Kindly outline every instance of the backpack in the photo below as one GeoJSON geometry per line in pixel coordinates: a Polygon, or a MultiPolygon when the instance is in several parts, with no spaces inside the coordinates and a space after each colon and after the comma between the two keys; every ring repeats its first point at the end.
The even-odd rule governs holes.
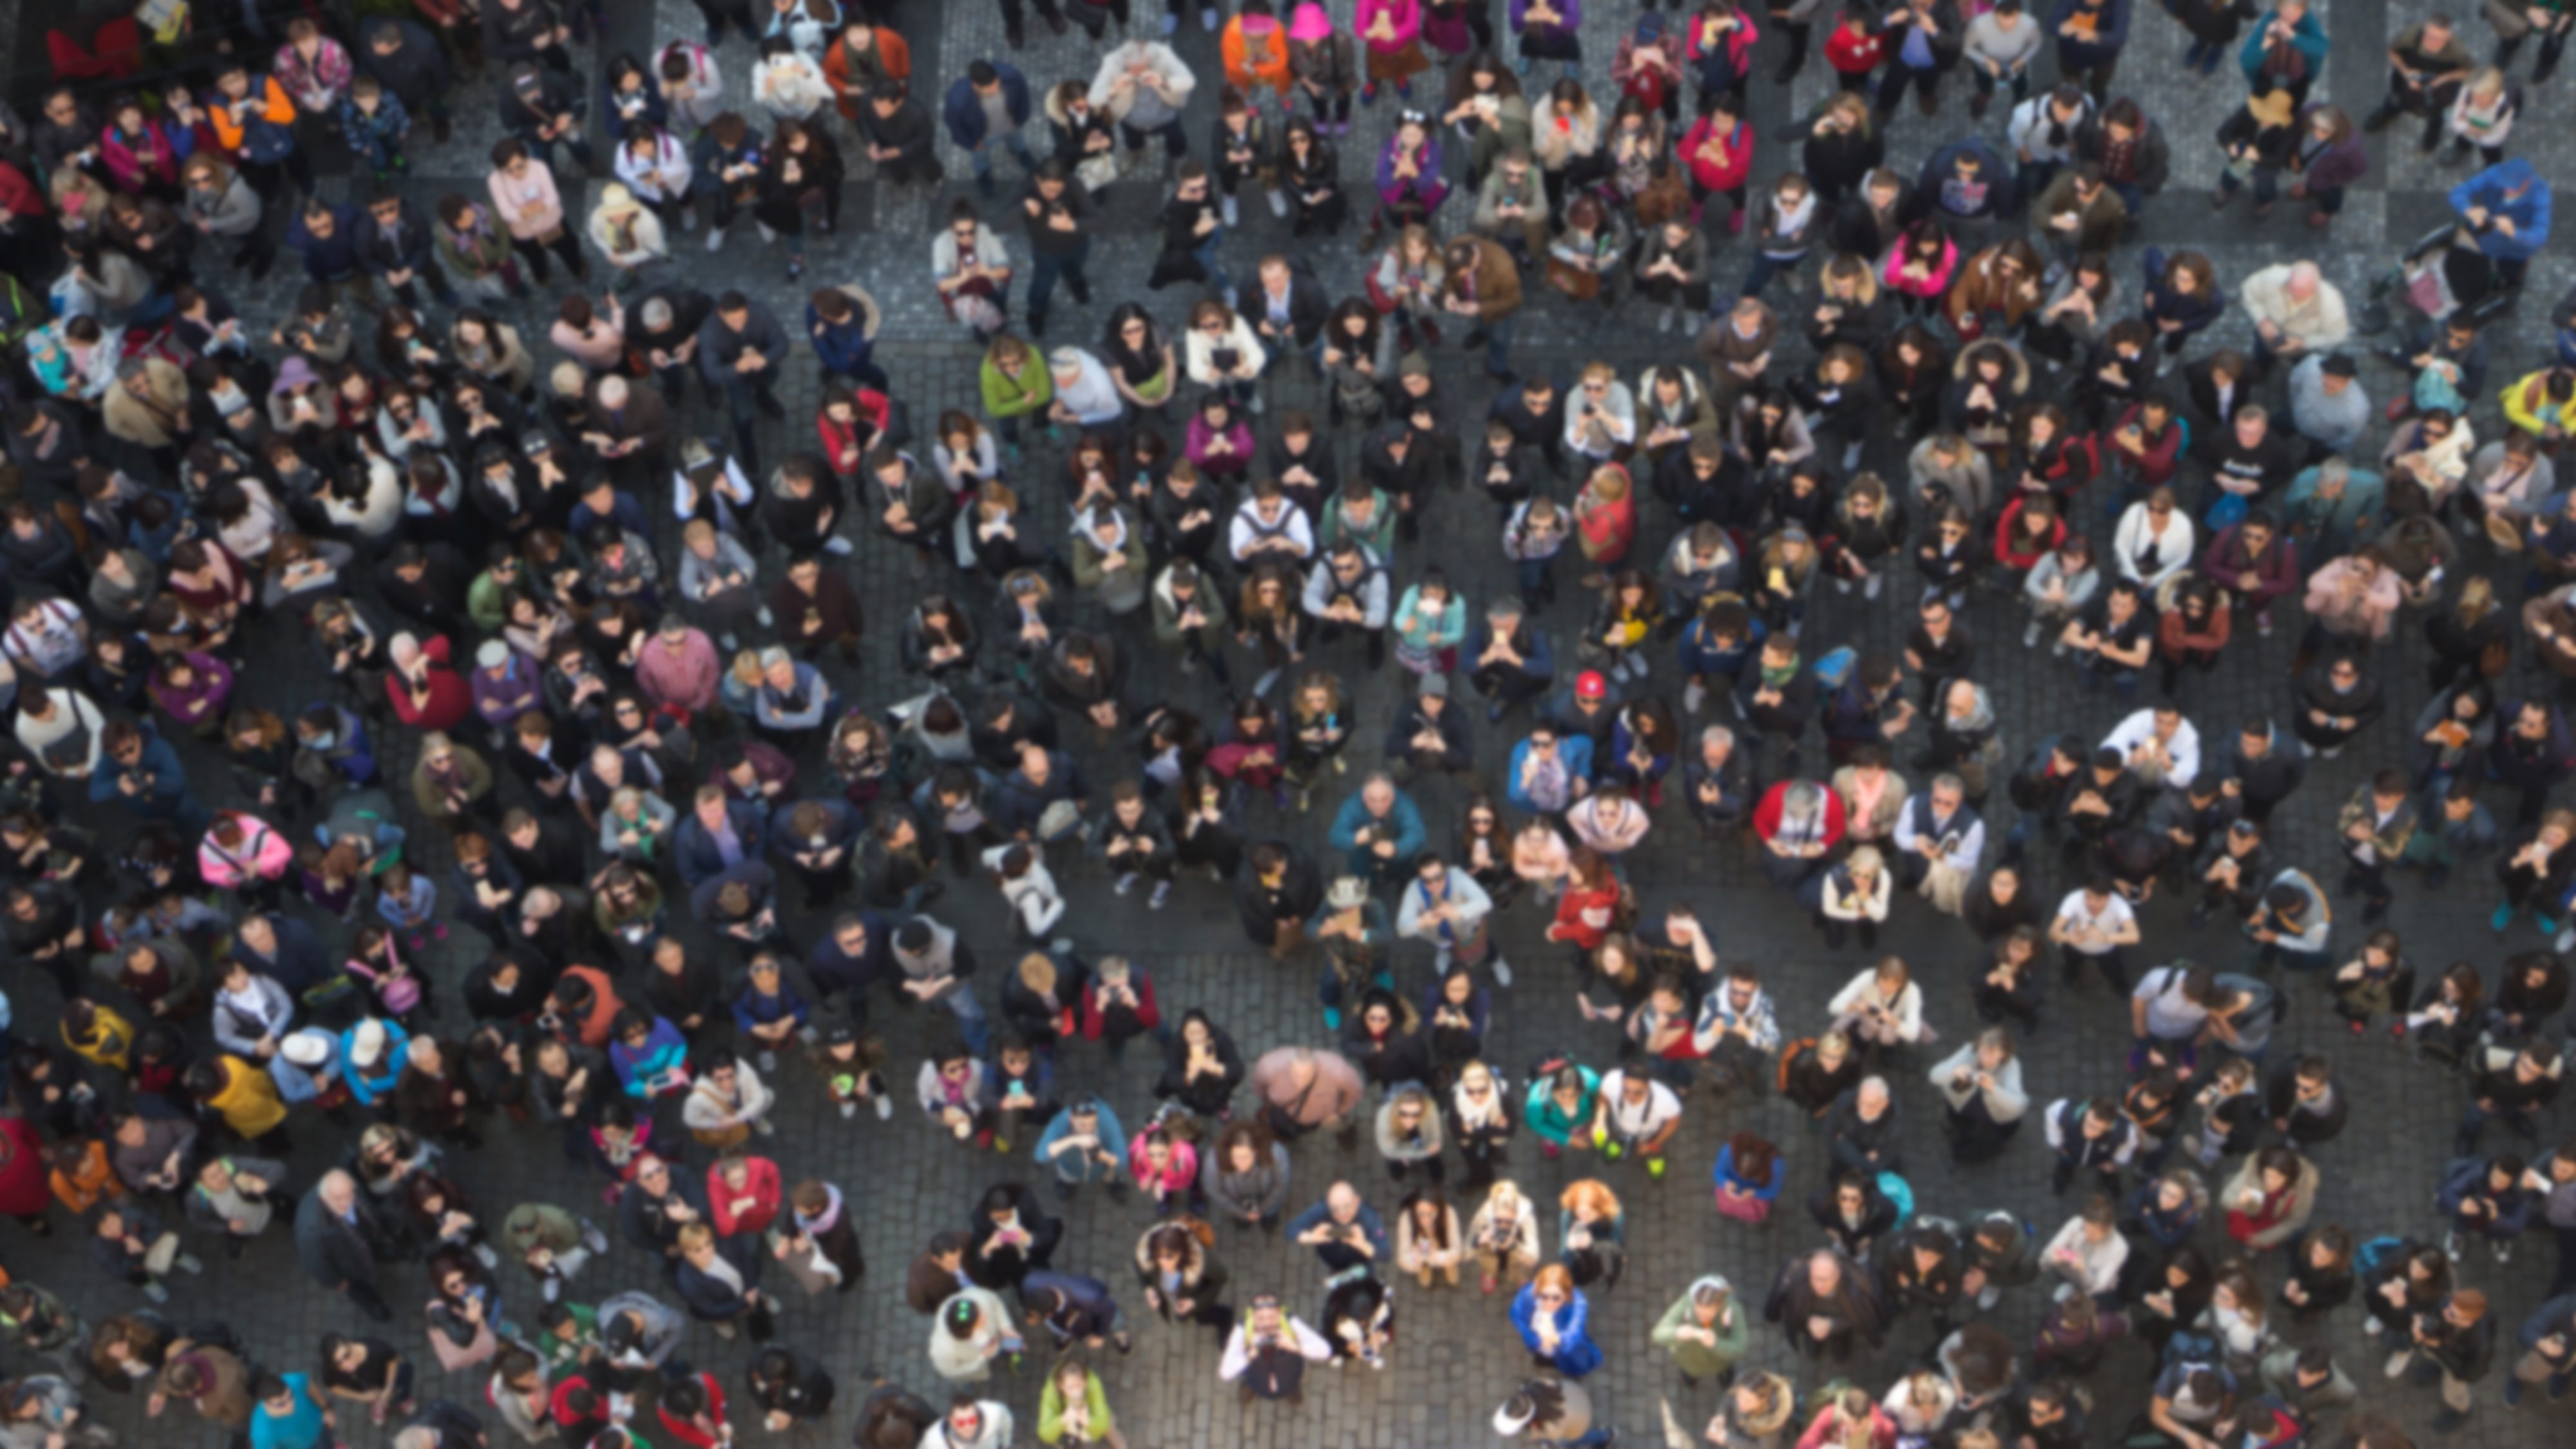
{"type": "Polygon", "coordinates": [[[1915,1198],[1909,1183],[1895,1172],[1880,1172],[1874,1181],[1880,1192],[1896,1210],[1895,1222],[1890,1231],[1903,1228],[1914,1216],[1915,1198]]]}
{"type": "Polygon", "coordinates": [[[1811,672],[1825,690],[1838,690],[1848,681],[1856,664],[1857,653],[1851,646],[1840,646],[1819,657],[1811,667],[1811,672]]]}
{"type": "Polygon", "coordinates": [[[2352,1265],[2357,1277],[2366,1278],[2378,1272],[2380,1268],[2408,1250],[2408,1241],[2400,1237],[2384,1235],[2370,1239],[2359,1246],[2354,1253],[2352,1265]]]}
{"type": "Polygon", "coordinates": [[[1801,1057],[1814,1051],[1817,1046],[1817,1037],[1802,1037],[1785,1045],[1781,1051],[1776,1073],[1778,1091],[1784,1094],[1789,1090],[1792,1070],[1795,1064],[1801,1057]]]}

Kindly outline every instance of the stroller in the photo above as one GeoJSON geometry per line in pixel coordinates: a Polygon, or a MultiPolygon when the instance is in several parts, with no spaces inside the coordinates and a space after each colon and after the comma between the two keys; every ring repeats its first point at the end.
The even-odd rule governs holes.
{"type": "Polygon", "coordinates": [[[2492,260],[2479,249],[2474,232],[2458,221],[2447,221],[2409,247],[2396,266],[2371,283],[2371,301],[2358,320],[2358,330],[2371,336],[2387,330],[2393,319],[2386,300],[2392,293],[2402,292],[2406,304],[2437,325],[2457,314],[2480,328],[2511,306],[2519,290],[2507,282],[2492,260]]]}

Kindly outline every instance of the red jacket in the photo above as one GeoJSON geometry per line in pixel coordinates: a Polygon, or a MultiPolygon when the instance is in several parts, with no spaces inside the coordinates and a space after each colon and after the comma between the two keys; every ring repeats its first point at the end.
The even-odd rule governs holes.
{"type": "Polygon", "coordinates": [[[455,728],[474,711],[470,684],[450,667],[450,643],[444,635],[435,635],[422,643],[422,653],[429,661],[423,702],[415,707],[408,689],[398,681],[394,670],[387,670],[384,689],[401,724],[414,729],[443,731],[455,728]]]}
{"type": "Polygon", "coordinates": [[[2186,442],[2189,428],[2178,419],[2170,421],[2161,438],[2145,437],[2140,405],[2132,404],[2122,412],[2112,425],[2096,435],[2095,446],[2100,459],[2108,461],[2128,460],[2131,456],[2119,448],[2115,439],[2120,430],[2134,424],[2141,428],[2144,451],[2134,459],[2142,482],[2151,487],[2167,486],[2178,472],[2180,453],[2186,442]]]}
{"type": "Polygon", "coordinates": [[[747,1157],[747,1180],[739,1191],[726,1185],[718,1165],[707,1170],[706,1185],[714,1230],[722,1237],[761,1233],[778,1215],[782,1201],[780,1174],[776,1162],[760,1157],[747,1157]],[[737,1211],[735,1203],[748,1199],[737,1211]]]}
{"type": "Polygon", "coordinates": [[[51,209],[44,191],[32,183],[25,173],[11,163],[0,159],[0,210],[13,216],[38,217],[49,215],[51,209]]]}
{"type": "MultiPolygon", "coordinates": [[[[1150,1030],[1160,1027],[1160,1018],[1151,976],[1138,969],[1130,976],[1137,995],[1137,1017],[1141,1025],[1150,1030]]],[[[1083,1037],[1097,1041],[1103,1037],[1105,1023],[1096,1001],[1096,982],[1086,982],[1080,997],[1080,1026],[1083,1037]]]]}
{"type": "Polygon", "coordinates": [[[2028,498],[2024,496],[2014,498],[2003,510],[1995,529],[1994,554],[1999,564],[2014,571],[2033,568],[2043,555],[2057,547],[2066,538],[2067,528],[2063,516],[2055,518],[2053,529],[2044,544],[2027,552],[2015,550],[2014,539],[2022,536],[2016,528],[2028,498]]]}
{"type": "Polygon", "coordinates": [[[1733,132],[1720,138],[1725,155],[1722,162],[1701,155],[1701,147],[1708,142],[1714,131],[1713,116],[1703,116],[1688,130],[1678,149],[1695,182],[1705,191],[1726,192],[1746,184],[1752,169],[1756,147],[1756,133],[1751,123],[1739,120],[1733,132]]]}
{"type": "MultiPolygon", "coordinates": [[[[714,1449],[724,1441],[717,1436],[703,1433],[693,1420],[675,1420],[666,1409],[657,1408],[656,1412],[664,1431],[671,1437],[667,1442],[690,1446],[694,1449],[714,1449]]],[[[725,1394],[714,1374],[702,1372],[696,1376],[708,1395],[707,1418],[721,1427],[725,1422],[725,1394]]]]}
{"type": "Polygon", "coordinates": [[[1865,29],[1856,40],[1848,28],[1837,26],[1825,44],[1822,50],[1829,65],[1843,76],[1864,76],[1876,69],[1884,57],[1886,48],[1881,32],[1865,29]]]}
{"type": "Polygon", "coordinates": [[[41,1215],[53,1201],[42,1144],[35,1126],[24,1116],[0,1116],[0,1214],[23,1218],[41,1215]]]}
{"type": "MultiPolygon", "coordinates": [[[[1792,782],[1784,780],[1771,786],[1757,806],[1754,817],[1754,825],[1758,836],[1767,843],[1777,838],[1786,794],[1792,782]]],[[[1846,817],[1844,803],[1838,791],[1826,787],[1824,791],[1824,844],[1829,851],[1839,844],[1846,831],[1846,817]]]]}

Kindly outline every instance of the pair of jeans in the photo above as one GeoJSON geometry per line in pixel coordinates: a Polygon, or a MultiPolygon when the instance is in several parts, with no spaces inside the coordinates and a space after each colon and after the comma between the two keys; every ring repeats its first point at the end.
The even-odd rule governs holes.
{"type": "Polygon", "coordinates": [[[1490,377],[1509,378],[1512,374],[1509,352],[1514,331],[1515,315],[1507,314],[1481,323],[1478,329],[1485,335],[1485,368],[1490,377]]]}
{"type": "Polygon", "coordinates": [[[1178,158],[1188,154],[1188,147],[1181,120],[1176,119],[1158,127],[1142,128],[1122,121],[1118,127],[1129,152],[1142,150],[1150,136],[1160,135],[1167,157],[1178,158]]]}
{"type": "Polygon", "coordinates": [[[1032,278],[1028,302],[1028,312],[1033,324],[1046,316],[1056,287],[1060,279],[1070,285],[1079,302],[1088,294],[1088,281],[1084,270],[1093,243],[1087,235],[1069,252],[1035,252],[1032,257],[1032,278]]]}
{"type": "Polygon", "coordinates": [[[1970,74],[1979,97],[1991,98],[2000,85],[2008,87],[2016,104],[2029,98],[2031,83],[2026,64],[2001,81],[1982,67],[1972,63],[1970,74]]]}
{"type": "Polygon", "coordinates": [[[964,1044],[980,1058],[988,1056],[990,1049],[990,1030],[987,1016],[971,985],[959,979],[936,1000],[954,1016],[964,1044]]]}
{"type": "MultiPolygon", "coordinates": [[[[1227,228],[1220,226],[1206,237],[1191,253],[1193,259],[1205,272],[1208,286],[1231,303],[1237,295],[1236,285],[1222,262],[1220,249],[1227,236],[1227,228]]],[[[1270,354],[1275,359],[1276,349],[1270,354]]]]}
{"type": "Polygon", "coordinates": [[[980,181],[991,176],[993,169],[993,153],[997,146],[1008,150],[1024,171],[1035,171],[1036,165],[1022,132],[1015,130],[1004,135],[987,135],[984,142],[969,152],[972,174],[980,181]]]}
{"type": "MultiPolygon", "coordinates": [[[[558,142],[548,140],[532,127],[513,128],[512,134],[521,141],[531,159],[544,163],[551,168],[554,164],[553,148],[558,142]]],[[[558,139],[586,172],[593,164],[594,158],[591,145],[577,126],[558,139]]]]}

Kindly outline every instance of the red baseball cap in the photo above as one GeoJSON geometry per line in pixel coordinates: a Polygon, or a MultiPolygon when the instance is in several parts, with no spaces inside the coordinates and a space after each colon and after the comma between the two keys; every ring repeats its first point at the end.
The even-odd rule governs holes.
{"type": "Polygon", "coordinates": [[[1596,671],[1585,671],[1579,675],[1575,683],[1575,691],[1578,697],[1594,699],[1603,698],[1606,694],[1606,682],[1603,675],[1596,671]]]}

